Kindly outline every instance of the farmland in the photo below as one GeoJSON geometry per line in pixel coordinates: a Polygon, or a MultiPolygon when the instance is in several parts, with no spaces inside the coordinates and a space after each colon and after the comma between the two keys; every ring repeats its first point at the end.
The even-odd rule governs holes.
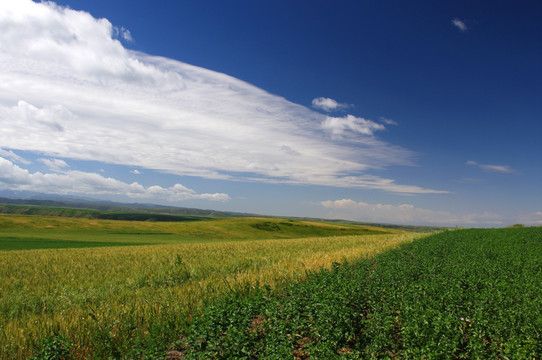
{"type": "Polygon", "coordinates": [[[450,358],[479,359],[536,359],[542,357],[542,228],[473,230],[448,231],[409,243],[365,261],[335,265],[309,277],[306,281],[275,291],[264,288],[242,297],[231,295],[207,307],[203,317],[194,322],[189,336],[177,348],[184,359],[229,358],[366,359],[375,358],[440,359],[450,358]]]}
{"type": "Polygon", "coordinates": [[[246,293],[265,285],[275,289],[303,279],[310,273],[338,261],[366,259],[422,235],[361,226],[263,218],[239,218],[215,219],[193,222],[149,222],[20,215],[0,215],[0,327],[0,352],[3,358],[25,358],[62,341],[69,341],[70,355],[74,358],[130,358],[163,354],[207,304],[226,293],[246,293]]]}
{"type": "Polygon", "coordinates": [[[92,218],[17,215],[2,214],[0,218],[0,352],[2,359],[57,356],[76,359],[132,359],[285,358],[304,359],[435,358],[539,358],[542,353],[542,267],[542,228],[476,229],[445,231],[430,235],[348,224],[266,218],[222,218],[175,222],[105,220],[92,218]]]}

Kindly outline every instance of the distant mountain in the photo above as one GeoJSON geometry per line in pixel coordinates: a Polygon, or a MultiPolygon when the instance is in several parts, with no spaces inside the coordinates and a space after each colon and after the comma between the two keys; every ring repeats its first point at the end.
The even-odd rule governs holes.
{"type": "Polygon", "coordinates": [[[46,207],[82,209],[96,210],[102,212],[144,213],[194,216],[213,218],[259,216],[254,214],[209,210],[158,205],[154,204],[128,203],[123,203],[81,198],[28,192],[16,192],[0,191],[0,204],[21,205],[26,205],[46,207]]]}
{"type": "Polygon", "coordinates": [[[25,200],[29,199],[36,200],[42,200],[65,201],[72,201],[79,202],[92,201],[91,199],[87,199],[79,197],[64,195],[48,194],[36,192],[28,191],[0,190],[0,198],[17,199],[21,199],[25,200]]]}

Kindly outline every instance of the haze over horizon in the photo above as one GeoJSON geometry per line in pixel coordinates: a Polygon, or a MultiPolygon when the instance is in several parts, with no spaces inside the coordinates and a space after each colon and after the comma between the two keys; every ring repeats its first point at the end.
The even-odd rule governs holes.
{"type": "Polygon", "coordinates": [[[144,3],[121,1],[109,2],[8,0],[0,4],[0,190],[29,191],[128,202],[140,202],[271,215],[329,218],[414,225],[475,226],[542,225],[542,47],[542,3],[502,3],[455,1],[406,3],[397,1],[383,3],[355,2],[220,1],[144,3]]]}

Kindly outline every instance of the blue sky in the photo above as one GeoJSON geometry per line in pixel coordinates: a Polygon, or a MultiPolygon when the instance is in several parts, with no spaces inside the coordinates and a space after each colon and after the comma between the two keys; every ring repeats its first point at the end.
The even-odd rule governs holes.
{"type": "Polygon", "coordinates": [[[324,217],[390,223],[461,226],[506,226],[517,222],[542,226],[542,25],[542,6],[539,2],[401,1],[159,1],[62,1],[47,3],[18,0],[0,4],[0,177],[0,190],[31,191],[131,202],[141,202],[275,215],[324,217]]]}

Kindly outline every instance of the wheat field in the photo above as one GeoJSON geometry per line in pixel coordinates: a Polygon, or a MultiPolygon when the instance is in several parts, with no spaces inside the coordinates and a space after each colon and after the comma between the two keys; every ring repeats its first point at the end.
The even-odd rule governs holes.
{"type": "Polygon", "coordinates": [[[265,285],[275,287],[288,282],[300,280],[308,273],[337,262],[367,258],[423,235],[413,233],[363,235],[285,239],[232,241],[67,249],[0,251],[0,351],[3,359],[30,357],[48,334],[59,334],[70,340],[73,356],[79,358],[99,358],[112,353],[124,354],[139,346],[143,347],[154,341],[172,341],[204,305],[224,292],[241,291],[265,285]]]}

